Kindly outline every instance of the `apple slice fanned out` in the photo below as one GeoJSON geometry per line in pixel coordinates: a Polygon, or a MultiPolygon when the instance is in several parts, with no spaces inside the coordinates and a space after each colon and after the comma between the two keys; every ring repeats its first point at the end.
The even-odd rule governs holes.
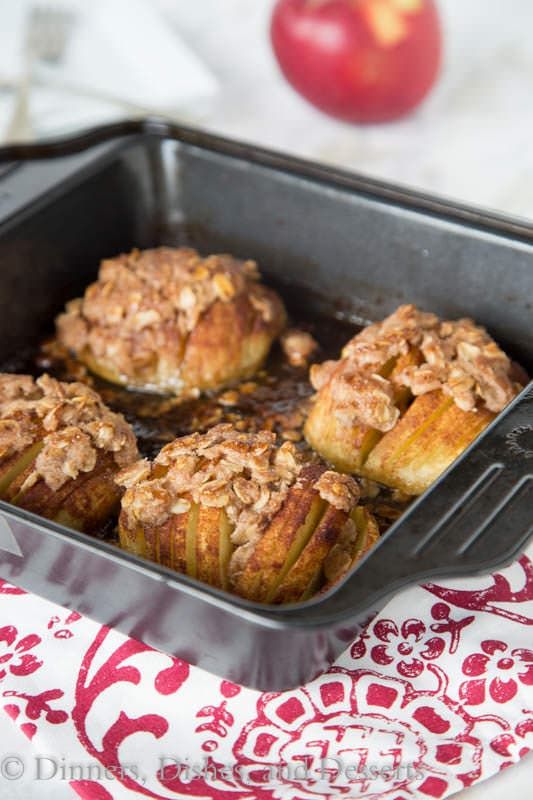
{"type": "Polygon", "coordinates": [[[346,513],[329,505],[315,528],[308,542],[291,568],[280,582],[273,599],[277,603],[292,603],[307,599],[313,595],[320,587],[323,581],[323,563],[329,553],[340,537],[347,520],[346,513]]]}
{"type": "MultiPolygon", "coordinates": [[[[354,419],[353,423],[349,425],[338,416],[338,402],[333,384],[328,382],[320,389],[309,414],[304,430],[307,441],[320,455],[334,465],[336,469],[351,473],[360,473],[369,454],[384,434],[376,429],[358,422],[354,419]]],[[[420,353],[416,348],[406,354],[389,360],[378,372],[378,376],[394,381],[395,377],[406,368],[420,363],[420,353]]],[[[404,387],[394,385],[394,401],[401,413],[407,405],[411,397],[409,390],[404,387]]]]}
{"type": "Polygon", "coordinates": [[[123,548],[133,553],[219,588],[228,589],[228,567],[233,548],[230,537],[232,529],[224,509],[201,506],[189,500],[183,499],[188,506],[187,510],[180,513],[174,513],[160,525],[131,525],[126,514],[122,514],[119,523],[120,544],[123,548]]]}
{"type": "Polygon", "coordinates": [[[228,573],[229,563],[233,549],[231,538],[232,526],[224,508],[216,508],[199,506],[198,510],[195,537],[195,542],[190,547],[196,562],[195,577],[212,586],[224,589],[228,589],[228,573]]]}
{"type": "Polygon", "coordinates": [[[351,541],[347,542],[341,540],[330,552],[324,563],[324,586],[323,591],[327,591],[346,575],[376,544],[380,536],[379,527],[373,515],[365,507],[359,506],[352,512],[351,518],[355,526],[355,535],[351,541]]]}
{"type": "Polygon", "coordinates": [[[482,407],[474,411],[462,411],[451,398],[438,390],[417,397],[392,431],[386,433],[370,454],[364,465],[363,472],[366,477],[409,494],[418,495],[432,484],[495,418],[495,414],[482,407]]]}
{"type": "Polygon", "coordinates": [[[224,581],[224,576],[221,569],[221,563],[222,559],[220,550],[221,540],[221,532],[224,526],[226,517],[224,509],[200,506],[199,509],[196,530],[196,539],[194,545],[194,549],[196,564],[196,577],[200,580],[213,586],[222,588],[224,581]]]}
{"type": "Polygon", "coordinates": [[[0,461],[0,499],[8,499],[9,490],[12,485],[19,477],[23,473],[33,464],[42,447],[42,442],[37,442],[19,453],[6,457],[0,461]]]}
{"type": "Polygon", "coordinates": [[[139,457],[134,433],[123,417],[110,411],[94,391],[79,383],[65,384],[44,375],[35,381],[31,377],[0,374],[0,436],[3,455],[0,459],[0,499],[73,528],[88,532],[97,532],[119,508],[121,492],[113,479],[120,469],[139,457]]]}
{"type": "Polygon", "coordinates": [[[232,584],[236,593],[250,600],[261,602],[272,602],[276,596],[279,587],[290,570],[298,560],[324,515],[327,505],[310,484],[303,487],[295,487],[289,494],[283,506],[264,532],[248,558],[243,570],[232,584]]]}
{"type": "Polygon", "coordinates": [[[4,472],[0,481],[0,498],[14,505],[75,529],[90,532],[96,531],[115,513],[119,506],[121,493],[114,481],[118,469],[111,456],[99,454],[96,465],[90,473],[82,473],[76,478],[68,481],[57,489],[53,489],[40,477],[34,478],[37,472],[36,459],[43,446],[43,441],[27,449],[18,459],[9,459],[12,463],[4,472]]]}
{"type": "Polygon", "coordinates": [[[118,508],[120,501],[120,492],[113,480],[117,469],[111,454],[99,454],[94,469],[87,473],[81,473],[77,478],[67,481],[59,489],[53,489],[41,478],[33,479],[37,472],[36,457],[43,447],[41,443],[33,448],[34,456],[31,461],[27,457],[22,459],[27,464],[2,492],[2,499],[27,510],[79,530],[93,531],[98,529],[118,508]]]}

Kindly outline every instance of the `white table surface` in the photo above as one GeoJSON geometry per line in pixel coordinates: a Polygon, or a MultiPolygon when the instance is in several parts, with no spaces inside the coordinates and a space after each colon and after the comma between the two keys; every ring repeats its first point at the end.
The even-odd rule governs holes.
{"type": "MultiPolygon", "coordinates": [[[[438,87],[419,111],[404,121],[383,126],[354,127],[328,119],[301,100],[281,79],[268,44],[267,34],[270,0],[153,0],[186,38],[190,46],[208,64],[220,82],[220,91],[212,102],[187,111],[186,119],[216,132],[426,190],[466,202],[533,219],[533,48],[531,41],[533,6],[531,0],[440,0],[447,38],[445,65],[438,87]]],[[[533,753],[517,766],[455,797],[467,800],[496,800],[509,795],[524,800],[532,796],[533,753]]],[[[23,779],[14,783],[0,782],[0,800],[70,799],[74,795],[66,784],[54,780],[45,785],[23,779]]],[[[10,750],[31,761],[32,750],[24,735],[0,713],[0,741],[3,751],[10,750]]],[[[54,118],[35,116],[40,135],[54,134],[54,118]]],[[[102,119],[122,114],[105,108],[102,119]]],[[[93,122],[98,122],[99,110],[95,109],[93,122]]]]}
{"type": "Polygon", "coordinates": [[[282,80],[272,56],[267,35],[271,0],[156,0],[220,80],[221,90],[216,100],[206,111],[201,123],[234,138],[239,138],[417,187],[474,204],[496,208],[512,214],[533,217],[533,47],[530,40],[533,27],[533,3],[529,0],[439,0],[447,39],[444,67],[438,87],[415,114],[397,123],[359,128],[330,119],[306,103],[282,80]]]}

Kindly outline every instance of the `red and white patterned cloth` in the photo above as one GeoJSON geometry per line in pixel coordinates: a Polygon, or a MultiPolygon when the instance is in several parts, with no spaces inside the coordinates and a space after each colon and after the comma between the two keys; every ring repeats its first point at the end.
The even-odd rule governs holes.
{"type": "Polygon", "coordinates": [[[411,588],[395,598],[327,672],[306,686],[282,693],[261,693],[232,684],[23,591],[0,580],[0,705],[33,743],[36,753],[57,753],[56,769],[64,769],[74,791],[84,800],[130,800],[139,796],[169,800],[188,796],[218,800],[283,800],[444,798],[518,761],[533,746],[533,550],[533,546],[516,563],[494,575],[411,588]]]}

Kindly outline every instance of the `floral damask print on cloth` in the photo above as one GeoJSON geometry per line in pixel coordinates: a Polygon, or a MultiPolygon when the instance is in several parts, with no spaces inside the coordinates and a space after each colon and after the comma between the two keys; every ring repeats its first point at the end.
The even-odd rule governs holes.
{"type": "Polygon", "coordinates": [[[0,654],[0,682],[4,679],[8,673],[17,676],[23,676],[31,674],[41,667],[43,662],[39,660],[35,654],[31,652],[35,647],[41,643],[41,638],[35,634],[19,635],[18,629],[12,625],[4,625],[0,630],[0,647],[4,647],[0,654]]]}
{"type": "Polygon", "coordinates": [[[498,640],[483,640],[480,646],[481,652],[471,653],[464,661],[462,665],[463,674],[472,677],[461,684],[459,691],[461,698],[466,705],[478,705],[484,702],[487,690],[492,700],[498,703],[505,703],[513,699],[517,694],[519,687],[519,683],[529,686],[533,686],[533,649],[517,648],[510,650],[505,642],[498,640]]]}
{"type": "Polygon", "coordinates": [[[213,800],[356,800],[401,800],[443,798],[490,776],[525,756],[533,746],[533,551],[498,574],[413,588],[394,598],[326,673],[298,689],[280,693],[260,693],[221,679],[7,584],[0,583],[0,692],[5,710],[40,752],[68,755],[68,762],[87,765],[87,773],[66,774],[75,793],[84,800],[130,800],[140,797],[168,800],[191,797],[213,800]]]}
{"type": "Polygon", "coordinates": [[[516,621],[525,625],[533,626],[533,612],[529,607],[529,614],[525,613],[526,607],[521,606],[531,600],[533,593],[533,562],[529,553],[523,556],[503,573],[496,573],[490,576],[477,578],[478,589],[474,589],[470,587],[462,588],[453,583],[442,585],[430,583],[426,584],[425,588],[448,603],[464,609],[489,613],[502,618],[516,621]]]}

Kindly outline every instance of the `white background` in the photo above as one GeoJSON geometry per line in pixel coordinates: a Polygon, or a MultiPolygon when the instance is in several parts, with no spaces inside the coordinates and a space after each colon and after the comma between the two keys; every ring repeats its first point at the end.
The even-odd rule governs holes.
{"type": "Polygon", "coordinates": [[[437,88],[419,112],[399,123],[359,128],[328,119],[299,98],[280,78],[270,51],[267,34],[271,0],[157,0],[220,79],[222,90],[204,123],[231,136],[246,139],[464,200],[533,218],[533,92],[533,3],[529,0],[438,0],[445,26],[446,46],[444,69],[437,88]]]}

